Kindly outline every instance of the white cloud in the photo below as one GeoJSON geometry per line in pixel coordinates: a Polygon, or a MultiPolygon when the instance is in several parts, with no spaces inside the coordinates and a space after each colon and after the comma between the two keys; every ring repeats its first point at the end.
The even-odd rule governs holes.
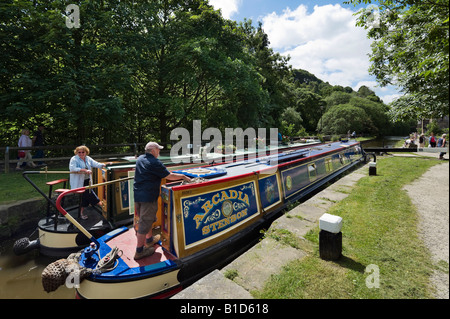
{"type": "Polygon", "coordinates": [[[294,68],[307,70],[322,80],[334,85],[349,86],[356,90],[362,85],[366,85],[373,90],[386,103],[401,95],[392,89],[388,91],[379,88],[368,72],[370,63],[368,55],[371,51],[370,45],[373,40],[367,39],[367,30],[355,26],[356,18],[352,10],[343,8],[338,4],[334,5],[314,6],[313,12],[308,12],[307,7],[302,4],[294,10],[287,8],[280,15],[274,12],[262,18],[264,32],[268,34],[271,47],[282,54],[291,57],[290,63],[294,68]]]}
{"type": "Polygon", "coordinates": [[[224,18],[229,19],[230,19],[232,15],[239,12],[239,7],[241,4],[242,0],[210,0],[209,2],[216,10],[221,9],[222,14],[224,18]]]}
{"type": "Polygon", "coordinates": [[[273,48],[287,48],[304,44],[312,40],[322,39],[323,40],[329,40],[346,32],[350,28],[349,23],[354,22],[353,12],[343,8],[339,5],[314,6],[314,12],[308,14],[306,5],[301,5],[293,11],[289,8],[285,9],[281,15],[274,12],[264,17],[263,22],[264,29],[269,35],[273,48]]]}

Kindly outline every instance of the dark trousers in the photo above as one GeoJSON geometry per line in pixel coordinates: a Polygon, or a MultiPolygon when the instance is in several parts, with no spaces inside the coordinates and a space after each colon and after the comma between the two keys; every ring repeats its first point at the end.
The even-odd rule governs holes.
{"type": "MultiPolygon", "coordinates": [[[[82,195],[81,207],[87,207],[90,205],[94,206],[98,204],[100,200],[96,194],[93,189],[87,189],[82,195]]],[[[89,186],[89,179],[85,179],[84,181],[84,185],[82,186],[89,186]]]]}

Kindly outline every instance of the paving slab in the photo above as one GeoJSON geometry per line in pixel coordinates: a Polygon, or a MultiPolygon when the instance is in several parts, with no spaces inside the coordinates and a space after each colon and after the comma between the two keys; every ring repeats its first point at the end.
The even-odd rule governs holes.
{"type": "Polygon", "coordinates": [[[233,281],[249,291],[263,288],[265,282],[269,279],[271,275],[281,272],[283,266],[293,260],[303,258],[307,253],[289,246],[282,245],[272,238],[266,238],[260,242],[220,271],[224,274],[228,271],[237,271],[238,275],[233,281]]]}
{"type": "Polygon", "coordinates": [[[311,198],[307,201],[309,205],[314,206],[327,210],[332,206],[334,205],[334,202],[322,197],[321,193],[318,194],[311,198]]]}
{"type": "Polygon", "coordinates": [[[315,223],[316,222],[317,222],[322,215],[327,212],[327,209],[313,205],[309,202],[305,202],[305,203],[299,205],[292,210],[288,212],[289,215],[301,217],[307,221],[315,223]]]}
{"type": "Polygon", "coordinates": [[[271,226],[271,229],[282,229],[287,230],[299,238],[304,238],[305,234],[310,230],[316,226],[316,222],[314,222],[294,216],[287,214],[277,219],[271,226]]]}
{"type": "Polygon", "coordinates": [[[198,281],[193,285],[185,289],[176,295],[171,298],[173,299],[254,299],[249,292],[239,285],[224,277],[220,271],[216,269],[212,272],[198,281]]]}
{"type": "Polygon", "coordinates": [[[338,202],[347,197],[349,194],[333,190],[334,189],[325,189],[317,195],[316,196],[321,199],[325,199],[331,202],[338,202]]]}
{"type": "Polygon", "coordinates": [[[338,180],[330,186],[331,189],[335,189],[340,187],[341,186],[347,186],[352,187],[362,178],[368,175],[368,165],[364,165],[364,166],[338,180]]]}

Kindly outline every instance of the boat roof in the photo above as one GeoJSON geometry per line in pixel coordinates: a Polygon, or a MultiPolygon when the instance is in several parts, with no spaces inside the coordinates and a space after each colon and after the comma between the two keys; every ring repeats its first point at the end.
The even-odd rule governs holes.
{"type": "MultiPolygon", "coordinates": [[[[172,172],[183,174],[193,178],[205,178],[209,182],[217,182],[226,179],[259,173],[263,173],[267,170],[269,172],[274,168],[321,156],[351,147],[359,143],[355,141],[342,142],[342,141],[337,142],[322,144],[308,148],[287,151],[271,155],[245,160],[195,168],[189,168],[172,171],[172,172]]],[[[194,184],[180,185],[179,182],[167,185],[172,186],[178,190],[178,187],[193,187],[199,184],[194,184]]]]}
{"type": "MultiPolygon", "coordinates": [[[[171,156],[168,154],[164,154],[162,152],[158,159],[165,164],[178,163],[182,161],[186,162],[193,162],[196,160],[202,160],[198,154],[184,154],[175,156],[171,156]]],[[[253,148],[248,148],[246,149],[240,149],[236,150],[233,154],[229,154],[207,153],[207,160],[212,161],[228,157],[232,159],[233,157],[240,156],[257,153],[260,150],[253,148]]],[[[308,139],[303,142],[298,142],[287,145],[278,145],[274,146],[272,145],[268,146],[268,151],[275,151],[279,152],[286,149],[305,147],[320,144],[319,140],[312,139],[308,139]]],[[[135,164],[137,160],[137,156],[127,156],[120,159],[124,161],[135,164]]]]}

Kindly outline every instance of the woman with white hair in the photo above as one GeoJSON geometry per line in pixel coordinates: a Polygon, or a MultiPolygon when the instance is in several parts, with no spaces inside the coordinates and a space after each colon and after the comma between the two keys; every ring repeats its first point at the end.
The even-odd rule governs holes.
{"type": "MultiPolygon", "coordinates": [[[[70,176],[70,181],[71,189],[81,188],[89,185],[92,177],[92,168],[103,168],[105,165],[94,160],[89,156],[90,152],[89,148],[83,145],[77,147],[74,151],[74,155],[71,159],[69,164],[70,176]]],[[[88,189],[82,195],[81,207],[80,214],[81,219],[86,219],[89,217],[84,214],[84,208],[90,205],[94,206],[97,205],[101,206],[101,202],[95,193],[94,190],[88,189]]]]}

